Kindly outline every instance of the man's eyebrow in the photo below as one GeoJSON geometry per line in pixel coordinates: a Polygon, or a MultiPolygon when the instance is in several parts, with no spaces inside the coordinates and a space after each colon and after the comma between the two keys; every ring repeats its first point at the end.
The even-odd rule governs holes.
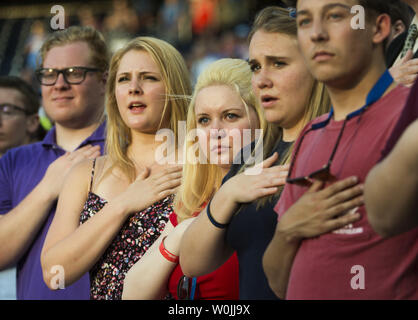
{"type": "MultiPolygon", "coordinates": [[[[351,10],[351,7],[347,5],[340,3],[332,3],[324,6],[322,10],[325,11],[332,9],[336,7],[341,7],[345,9],[351,10]]],[[[301,15],[306,15],[310,13],[309,9],[305,9],[303,10],[297,11],[296,16],[301,15]]]]}
{"type": "MultiPolygon", "coordinates": [[[[283,56],[266,55],[265,58],[265,59],[269,61],[276,60],[282,60],[287,58],[283,56]]],[[[250,64],[258,63],[257,62],[258,60],[256,59],[252,59],[247,62],[250,64]]]]}

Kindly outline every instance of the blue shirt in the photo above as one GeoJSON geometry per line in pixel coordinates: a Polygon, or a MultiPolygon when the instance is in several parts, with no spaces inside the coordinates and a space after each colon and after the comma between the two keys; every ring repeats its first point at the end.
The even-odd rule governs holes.
{"type": "MultiPolygon", "coordinates": [[[[0,214],[5,214],[17,206],[40,182],[50,164],[66,152],[56,144],[56,132],[54,126],[47,134],[43,141],[9,150],[0,160],[0,214]]],[[[41,299],[52,300],[58,300],[89,299],[90,291],[88,272],[78,281],[63,290],[52,291],[46,285],[43,280],[42,270],[40,260],[41,251],[50,225],[55,214],[56,206],[56,201],[52,207],[43,225],[32,243],[17,265],[17,299],[26,299],[37,300],[41,299]]],[[[105,123],[103,122],[93,134],[80,144],[79,148],[88,144],[101,146],[101,151],[104,152],[105,123]]]]}
{"type": "MultiPolygon", "coordinates": [[[[274,300],[278,299],[270,287],[262,265],[262,259],[263,255],[274,235],[277,223],[277,214],[272,209],[278,200],[268,202],[257,209],[257,202],[252,202],[242,206],[240,211],[234,215],[226,232],[226,242],[230,247],[236,251],[239,263],[239,296],[240,300],[274,300]]],[[[292,143],[280,140],[269,155],[270,157],[276,150],[280,157],[284,156],[292,143]]],[[[234,176],[239,172],[241,165],[237,164],[233,164],[230,170],[223,180],[222,184],[234,176]]],[[[280,163],[281,157],[278,161],[280,163]]]]}

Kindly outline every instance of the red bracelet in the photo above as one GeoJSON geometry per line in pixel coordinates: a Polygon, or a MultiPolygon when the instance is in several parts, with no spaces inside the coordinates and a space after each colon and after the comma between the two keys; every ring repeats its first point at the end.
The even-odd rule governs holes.
{"type": "Polygon", "coordinates": [[[164,257],[165,258],[169,261],[174,263],[178,263],[179,261],[179,256],[177,256],[173,254],[166,249],[164,245],[164,241],[166,237],[166,235],[162,240],[160,245],[159,248],[160,252],[164,257]]]}

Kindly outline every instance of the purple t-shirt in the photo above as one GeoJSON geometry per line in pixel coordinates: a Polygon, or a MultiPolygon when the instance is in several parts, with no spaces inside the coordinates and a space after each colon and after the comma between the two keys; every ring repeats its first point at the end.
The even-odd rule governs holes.
{"type": "MultiPolygon", "coordinates": [[[[43,141],[9,150],[0,160],[0,214],[5,214],[17,206],[34,188],[42,179],[48,167],[52,162],[66,152],[56,144],[55,126],[48,132],[43,141]]],[[[40,261],[40,257],[46,235],[55,213],[56,207],[56,202],[52,207],[44,224],[38,233],[30,247],[17,264],[17,299],[22,300],[79,300],[89,299],[90,295],[90,287],[88,273],[84,275],[81,279],[65,289],[53,291],[48,288],[43,280],[42,270],[40,261]]],[[[78,147],[81,147],[87,144],[100,145],[102,153],[104,150],[104,144],[105,122],[96,131],[78,147]]]]}

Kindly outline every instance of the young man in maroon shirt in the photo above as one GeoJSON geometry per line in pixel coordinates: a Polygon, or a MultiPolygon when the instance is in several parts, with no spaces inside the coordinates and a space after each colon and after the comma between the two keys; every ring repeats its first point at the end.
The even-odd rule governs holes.
{"type": "Polygon", "coordinates": [[[418,254],[418,228],[389,239],[383,239],[370,226],[366,210],[362,202],[347,214],[357,216],[357,220],[344,228],[336,229],[331,227],[336,215],[329,209],[338,199],[329,198],[331,188],[323,188],[331,185],[344,190],[343,179],[355,176],[361,187],[369,171],[380,158],[381,152],[398,119],[409,92],[408,88],[396,85],[386,69],[384,57],[384,42],[390,32],[391,25],[386,1],[366,0],[298,0],[296,5],[299,44],[308,66],[315,78],[325,83],[333,105],[332,112],[317,119],[307,125],[296,143],[287,183],[275,210],[279,217],[275,235],[264,255],[263,264],[270,286],[280,298],[295,299],[418,299],[416,263],[418,254]],[[364,28],[357,28],[354,22],[362,18],[361,9],[365,11],[364,28]]]}

